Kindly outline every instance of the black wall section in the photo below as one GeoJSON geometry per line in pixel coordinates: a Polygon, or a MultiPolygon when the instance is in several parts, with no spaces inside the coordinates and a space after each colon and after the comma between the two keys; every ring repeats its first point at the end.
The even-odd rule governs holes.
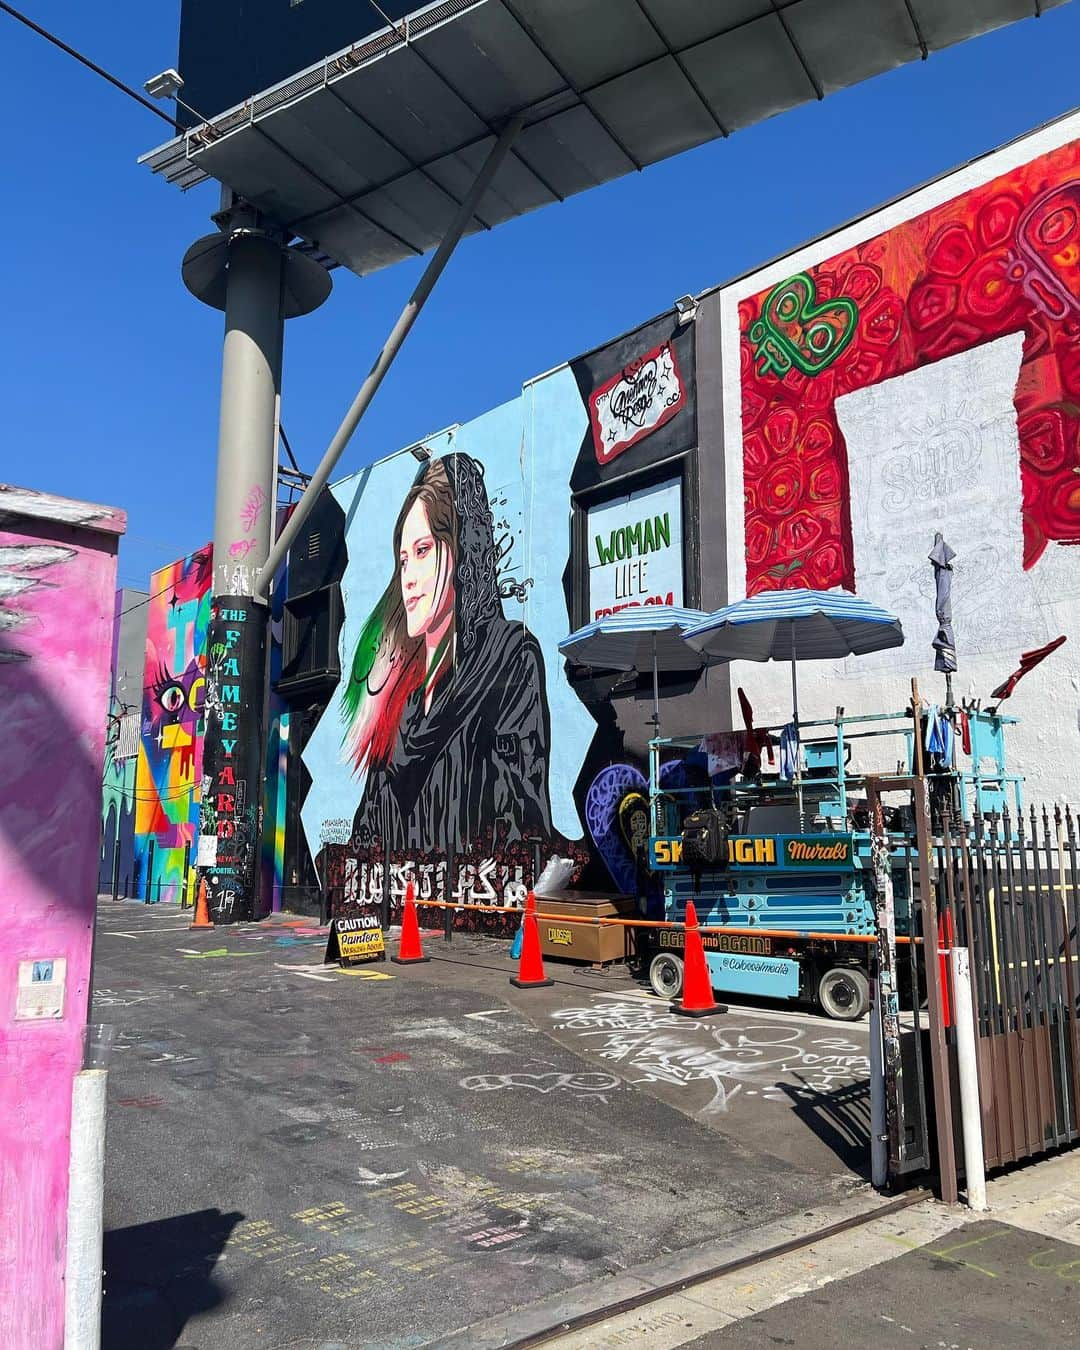
{"type": "Polygon", "coordinates": [[[338,643],[343,614],[339,584],[347,561],[344,512],[329,490],[323,490],[289,556],[288,592],[285,604],[282,671],[276,687],[291,709],[287,775],[283,894],[283,907],[296,912],[319,913],[319,879],[304,836],[300,813],[312,781],[301,756],[334,691],[339,676],[338,643]]]}
{"type": "MultiPolygon", "coordinates": [[[[572,550],[566,585],[568,608],[575,626],[589,622],[587,510],[594,505],[677,477],[682,482],[683,530],[683,605],[711,609],[723,602],[726,545],[718,306],[700,306],[696,319],[680,324],[674,312],[659,316],[571,363],[584,406],[590,410],[596,392],[625,371],[630,387],[641,359],[668,344],[673,352],[684,398],[676,414],[601,464],[592,427],[586,433],[571,480],[572,550]]],[[[623,757],[644,767],[652,726],[652,675],[637,679],[571,670],[571,683],[598,720],[597,738],[580,780],[587,787],[594,764],[623,757]]],[[[660,674],[664,734],[674,735],[729,727],[726,668],[721,667],[700,678],[660,674]]]]}
{"type": "Polygon", "coordinates": [[[255,918],[258,898],[261,822],[260,788],[264,754],[262,694],[266,661],[267,610],[242,597],[216,596],[212,601],[207,639],[208,649],[207,689],[205,702],[204,783],[200,828],[201,840],[213,838],[212,857],[200,850],[210,915],[214,922],[238,922],[255,918]],[[257,700],[249,699],[247,691],[257,691],[257,700]]]}
{"type": "MultiPolygon", "coordinates": [[[[718,307],[701,305],[695,317],[682,324],[674,311],[660,316],[570,363],[590,422],[572,475],[569,526],[572,533],[571,562],[564,579],[568,609],[575,628],[595,618],[597,606],[589,602],[590,510],[661,484],[680,484],[682,515],[682,605],[712,609],[726,598],[723,572],[726,544],[718,307]],[[674,411],[658,410],[644,411],[664,378],[665,348],[672,354],[667,377],[681,386],[665,396],[674,411]],[[597,395],[610,388],[606,424],[598,420],[597,395]]],[[[608,889],[619,876],[627,886],[632,874],[617,859],[624,850],[609,828],[623,796],[638,790],[648,771],[648,745],[654,733],[652,673],[637,676],[569,668],[570,683],[596,721],[596,731],[575,788],[575,799],[594,857],[580,884],[608,889]]],[[[660,674],[662,733],[673,737],[730,728],[729,680],[724,666],[696,676],[660,674]]],[[[648,587],[653,600],[666,598],[666,587],[648,587]]]]}
{"type": "Polygon", "coordinates": [[[645,355],[668,343],[673,350],[686,399],[675,415],[619,453],[606,465],[599,463],[591,430],[587,434],[571,479],[571,492],[577,493],[657,464],[694,448],[697,443],[696,358],[693,322],[680,325],[674,312],[652,320],[571,362],[571,367],[584,404],[588,409],[594,392],[619,375],[633,370],[645,355]]]}

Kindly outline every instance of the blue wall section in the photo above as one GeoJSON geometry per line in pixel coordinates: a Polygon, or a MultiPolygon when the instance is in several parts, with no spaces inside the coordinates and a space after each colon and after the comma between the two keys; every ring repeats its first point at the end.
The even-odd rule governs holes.
{"type": "MultiPolygon", "coordinates": [[[[434,465],[445,456],[465,456],[482,466],[489,525],[498,557],[497,578],[501,598],[492,628],[504,636],[488,645],[509,672],[536,672],[533,713],[546,707],[547,745],[534,754],[506,733],[516,730],[513,679],[486,668],[478,676],[492,685],[477,723],[475,742],[490,736],[492,750],[484,757],[470,735],[443,777],[419,756],[402,763],[356,769],[346,743],[346,693],[358,640],[396,571],[393,534],[398,512],[422,468],[411,454],[395,455],[339,483],[332,491],[345,512],[348,561],[342,583],[344,621],[340,637],[341,682],[303,753],[313,781],[301,812],[306,838],[326,883],[328,874],[357,876],[357,863],[381,868],[385,842],[395,869],[395,896],[414,861],[444,870],[429,873],[434,890],[445,886],[445,849],[437,816],[454,814],[456,793],[475,799],[459,819],[477,823],[477,800],[512,803],[497,819],[481,818],[477,837],[459,840],[458,868],[474,891],[496,891],[499,904],[520,894],[520,859],[531,834],[543,835],[545,852],[559,851],[584,835],[573,794],[595,727],[594,721],[567,682],[557,644],[570,630],[565,583],[570,551],[570,477],[589,423],[576,382],[567,367],[530,383],[519,398],[424,442],[434,465]],[[400,780],[406,770],[423,780],[419,803],[375,838],[386,812],[372,816],[368,803],[381,790],[398,812],[400,780]],[[512,866],[497,843],[501,830],[518,843],[512,866]],[[550,803],[550,817],[543,829],[535,825],[550,803]],[[491,792],[478,790],[477,779],[492,780],[491,792]]],[[[453,681],[478,678],[475,664],[467,666],[460,617],[453,681]]],[[[411,713],[413,727],[423,727],[425,719],[411,713]]],[[[466,545],[459,541],[459,570],[466,545]]]]}

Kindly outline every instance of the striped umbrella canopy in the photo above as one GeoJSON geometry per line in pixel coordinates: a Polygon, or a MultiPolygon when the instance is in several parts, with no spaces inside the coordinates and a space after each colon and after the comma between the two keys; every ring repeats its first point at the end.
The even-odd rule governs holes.
{"type": "Polygon", "coordinates": [[[796,590],[768,591],[721,608],[686,630],[684,638],[690,647],[717,660],[791,661],[794,718],[798,721],[797,661],[836,658],[870,653],[903,645],[904,637],[899,619],[878,606],[843,591],[796,590]]]}
{"type": "Polygon", "coordinates": [[[565,657],[580,664],[605,669],[645,672],[653,670],[654,724],[659,728],[659,670],[690,673],[714,662],[713,658],[687,646],[683,633],[708,617],[702,610],[660,604],[630,607],[587,624],[562,640],[558,648],[565,657]]]}

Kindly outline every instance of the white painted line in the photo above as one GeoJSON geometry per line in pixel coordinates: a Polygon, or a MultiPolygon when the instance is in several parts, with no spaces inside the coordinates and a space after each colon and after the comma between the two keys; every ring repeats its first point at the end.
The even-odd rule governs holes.
{"type": "Polygon", "coordinates": [[[335,975],[325,973],[326,968],[322,965],[316,966],[293,965],[274,962],[275,967],[309,979],[325,982],[335,982],[335,975]],[[319,971],[324,973],[315,973],[319,971]]]}
{"type": "Polygon", "coordinates": [[[509,1010],[505,1008],[494,1009],[474,1012],[465,1015],[466,1018],[472,1020],[482,1020],[490,1017],[506,1013],[509,1010]]]}
{"type": "Polygon", "coordinates": [[[189,930],[189,925],[185,924],[180,926],[160,927],[138,930],[111,930],[103,928],[101,931],[103,935],[108,935],[126,937],[134,937],[139,934],[176,932],[189,930]]]}

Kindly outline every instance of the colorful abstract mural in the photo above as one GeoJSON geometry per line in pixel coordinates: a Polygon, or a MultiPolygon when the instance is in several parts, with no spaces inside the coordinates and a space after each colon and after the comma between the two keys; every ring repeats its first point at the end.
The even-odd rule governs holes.
{"type": "MultiPolygon", "coordinates": [[[[836,400],[1011,334],[1023,334],[1022,356],[1013,396],[1018,429],[1024,569],[1033,568],[1050,544],[1080,543],[1080,143],[1072,141],[859,244],[799,271],[739,304],[747,593],[785,587],[856,588],[848,456],[836,400]]],[[[953,476],[965,476],[964,446],[954,433],[931,428],[896,471],[915,485],[949,458],[953,476]]]]}
{"type": "MultiPolygon", "coordinates": [[[[267,707],[266,750],[263,785],[263,814],[260,852],[260,913],[281,911],[283,900],[286,812],[290,724],[289,706],[276,688],[282,669],[282,645],[285,597],[288,589],[288,567],[286,563],[276,576],[270,597],[271,605],[268,650],[269,689],[267,707]]],[[[288,516],[287,509],[278,513],[276,529],[280,531],[288,516]]]]}
{"type": "Polygon", "coordinates": [[[207,627],[209,621],[212,549],[209,545],[152,574],[148,612],[141,732],[136,773],[136,852],[139,868],[139,896],[147,901],[192,899],[201,789],[201,770],[207,627]]]}

